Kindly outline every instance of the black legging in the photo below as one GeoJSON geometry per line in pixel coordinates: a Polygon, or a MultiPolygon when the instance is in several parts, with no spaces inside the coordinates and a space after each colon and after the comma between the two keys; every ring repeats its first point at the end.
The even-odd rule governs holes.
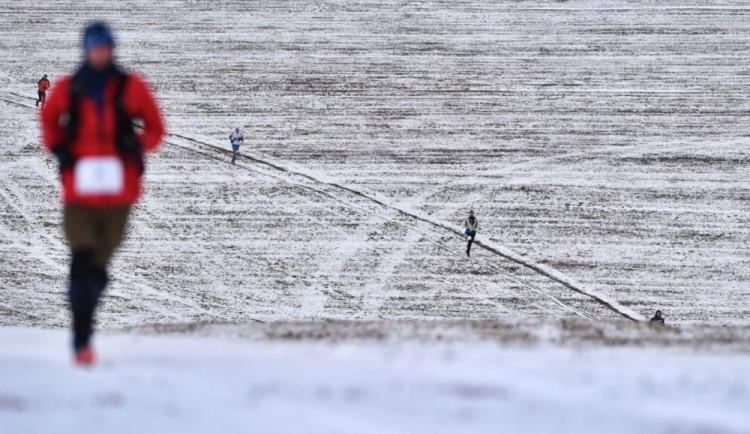
{"type": "Polygon", "coordinates": [[[476,235],[476,231],[469,231],[468,236],[470,237],[467,244],[467,254],[470,253],[471,247],[473,243],[474,239],[476,235]]]}
{"type": "Polygon", "coordinates": [[[107,283],[107,273],[105,269],[93,264],[93,251],[89,250],[73,252],[69,289],[69,297],[73,315],[74,341],[75,351],[88,346],[93,331],[94,311],[107,283]]]}

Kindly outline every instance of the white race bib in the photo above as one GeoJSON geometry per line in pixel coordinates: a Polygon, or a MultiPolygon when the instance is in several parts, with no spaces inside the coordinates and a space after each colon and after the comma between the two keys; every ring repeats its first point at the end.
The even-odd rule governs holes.
{"type": "Polygon", "coordinates": [[[76,163],[75,170],[75,188],[77,193],[81,195],[111,195],[120,194],[124,188],[124,171],[122,161],[117,157],[111,155],[106,157],[88,157],[82,158],[76,163]]]}

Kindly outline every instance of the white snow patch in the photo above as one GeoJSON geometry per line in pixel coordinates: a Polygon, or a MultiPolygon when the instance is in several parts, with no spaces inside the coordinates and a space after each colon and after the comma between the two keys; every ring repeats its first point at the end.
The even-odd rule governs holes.
{"type": "Polygon", "coordinates": [[[578,350],[550,347],[534,349],[504,348],[488,343],[419,344],[415,343],[368,344],[282,343],[235,341],[192,337],[100,336],[101,363],[90,370],[72,367],[69,357],[66,332],[2,327],[0,334],[0,421],[6,433],[195,433],[199,432],[352,433],[460,433],[485,432],[631,433],[636,432],[737,433],[750,431],[750,374],[747,354],[696,354],[682,350],[663,351],[631,348],[578,350]]]}

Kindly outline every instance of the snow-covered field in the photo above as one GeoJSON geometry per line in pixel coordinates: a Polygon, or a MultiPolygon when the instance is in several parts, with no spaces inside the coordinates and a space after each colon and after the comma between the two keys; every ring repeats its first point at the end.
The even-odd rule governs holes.
{"type": "Polygon", "coordinates": [[[750,10],[745,3],[585,2],[165,2],[17,2],[7,3],[0,17],[0,87],[6,99],[24,102],[26,108],[3,101],[0,131],[3,256],[0,268],[6,293],[0,324],[66,325],[62,293],[66,251],[60,237],[54,165],[39,152],[34,111],[17,95],[34,96],[34,82],[43,71],[54,79],[72,70],[79,57],[79,28],[90,17],[107,17],[119,30],[121,62],[147,75],[159,93],[173,133],[221,148],[231,127],[243,125],[251,139],[243,152],[292,170],[381,199],[385,206],[331,185],[313,182],[246,159],[240,169],[219,163],[216,151],[177,136],[150,164],[148,194],[136,213],[131,237],[116,262],[116,280],[101,319],[107,328],[145,322],[374,318],[617,317],[621,314],[536,272],[479,248],[474,263],[461,259],[463,243],[456,233],[397,212],[402,209],[457,230],[468,208],[476,208],[484,226],[478,240],[515,250],[519,256],[559,271],[591,294],[600,294],[641,318],[661,307],[674,323],[749,324],[750,157],[746,136],[750,10]],[[204,156],[174,145],[204,149],[204,156]]]}
{"type": "Polygon", "coordinates": [[[225,431],[338,432],[748,432],[748,328],[750,321],[750,158],[746,120],[750,107],[750,3],[727,1],[560,1],[556,2],[416,1],[18,1],[1,2],[0,26],[0,327],[0,364],[0,426],[39,433],[83,419],[110,432],[146,432],[225,431]],[[55,162],[40,150],[33,100],[36,80],[45,72],[54,80],[74,69],[80,57],[79,32],[85,20],[106,17],[118,31],[121,63],[146,75],[156,88],[170,127],[166,145],[148,162],[147,193],[134,214],[129,237],[113,263],[113,282],[100,312],[102,365],[90,373],[70,370],[63,331],[70,322],[65,299],[67,252],[62,233],[55,162]],[[659,307],[678,329],[654,335],[650,329],[600,330],[596,323],[622,325],[651,315],[659,307]],[[472,207],[483,223],[472,262],[464,259],[460,221],[472,207]],[[239,125],[249,139],[237,168],[227,164],[226,135],[239,125]],[[504,338],[476,332],[486,320],[499,320],[504,338]],[[323,341],[330,320],[353,335],[323,341]],[[585,349],[565,329],[583,330],[585,349]],[[390,333],[416,321],[418,332],[390,333]],[[447,326],[450,343],[434,335],[447,326]],[[481,320],[457,328],[451,320],[481,320]]]}
{"type": "MultiPolygon", "coordinates": [[[[99,340],[103,355],[100,365],[92,371],[70,369],[62,331],[0,328],[0,372],[13,374],[0,376],[0,422],[7,433],[249,433],[515,433],[746,433],[750,431],[750,357],[731,348],[730,342],[715,342],[711,352],[696,353],[694,348],[678,343],[680,333],[668,330],[663,338],[653,329],[612,330],[613,326],[590,329],[580,322],[577,328],[538,323],[523,329],[547,342],[555,335],[579,338],[579,347],[498,345],[505,338],[516,339],[516,328],[509,324],[434,326],[385,324],[353,327],[388,332],[380,336],[330,341],[324,337],[350,334],[350,323],[324,331],[316,324],[265,330],[272,339],[231,339],[227,336],[257,333],[239,326],[214,327],[199,337],[108,334],[99,340]],[[658,339],[661,345],[603,347],[587,345],[585,337],[598,329],[606,336],[630,336],[635,341],[658,339]],[[322,339],[312,337],[317,329],[322,339]]],[[[750,341],[748,328],[733,340],[747,351],[750,341]]]]}

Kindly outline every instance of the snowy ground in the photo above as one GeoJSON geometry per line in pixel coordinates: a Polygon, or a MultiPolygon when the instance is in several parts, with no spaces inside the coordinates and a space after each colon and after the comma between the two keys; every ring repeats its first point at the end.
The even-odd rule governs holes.
{"type": "Polygon", "coordinates": [[[750,156],[745,123],[749,109],[750,5],[744,2],[652,1],[485,2],[122,1],[18,1],[2,3],[0,26],[0,326],[0,357],[0,426],[13,432],[265,432],[418,432],[748,432],[750,285],[750,156]],[[91,372],[72,370],[64,331],[69,322],[64,293],[67,251],[61,235],[56,166],[40,149],[33,100],[36,80],[45,72],[54,80],[75,68],[82,22],[97,17],[109,19],[118,30],[122,63],[145,74],[154,85],[173,133],[148,166],[148,192],[134,214],[129,237],[113,263],[114,278],[99,316],[102,364],[91,372]],[[473,262],[463,258],[459,223],[469,208],[477,209],[484,226],[473,262]],[[238,124],[250,139],[238,167],[226,165],[225,136],[238,124]],[[678,328],[658,332],[622,319],[647,317],[659,307],[678,328]]]}
{"type": "MultiPolygon", "coordinates": [[[[244,332],[241,325],[217,327],[203,337],[151,336],[112,333],[99,338],[103,361],[92,371],[72,369],[64,346],[67,336],[60,331],[0,328],[0,372],[14,372],[0,377],[0,419],[5,433],[148,433],[241,432],[310,433],[446,433],[501,432],[524,433],[745,433],[750,431],[750,357],[730,345],[750,346],[748,330],[724,342],[714,341],[712,352],[697,352],[690,340],[680,343],[677,331],[665,331],[667,337],[658,337],[653,329],[612,330],[614,324],[600,328],[607,335],[630,336],[633,341],[627,346],[602,347],[598,345],[556,346],[497,345],[500,339],[516,336],[517,328],[507,324],[433,326],[408,324],[402,328],[393,323],[377,326],[399,338],[370,336],[333,341],[284,332],[271,339],[229,339],[228,334],[244,332]],[[464,341],[456,332],[463,327],[485,330],[464,341]],[[652,338],[662,341],[659,345],[633,346],[652,338]],[[436,340],[436,327],[445,338],[436,340]]],[[[550,324],[526,329],[546,342],[553,335],[577,336],[583,342],[592,330],[583,321],[574,328],[550,324]]],[[[320,324],[296,329],[314,331],[320,324]]],[[[337,333],[345,333],[349,326],[343,323],[337,333]]]]}
{"type": "MultiPolygon", "coordinates": [[[[33,96],[36,77],[45,71],[54,79],[76,66],[80,23],[93,16],[109,18],[119,30],[123,63],[146,74],[155,85],[174,133],[219,147],[233,125],[246,126],[250,142],[243,152],[381,199],[387,208],[341,189],[301,179],[249,160],[238,170],[215,161],[215,150],[202,155],[171,145],[150,162],[149,192],[135,215],[132,235],[115,264],[116,280],[101,319],[106,328],[146,322],[375,318],[617,317],[621,314],[536,272],[478,248],[473,264],[461,259],[462,241],[455,233],[398,213],[393,207],[415,213],[455,230],[468,208],[476,208],[485,228],[478,239],[517,251],[523,258],[559,271],[592,294],[598,294],[641,317],[661,307],[674,323],[749,324],[750,163],[744,123],[748,108],[749,9],[744,3],[666,2],[429,2],[76,2],[17,2],[9,3],[0,15],[0,89],[7,100],[0,101],[1,211],[3,261],[0,270],[7,295],[0,304],[2,324],[66,325],[62,291],[66,257],[59,229],[54,165],[39,152],[34,111],[7,101],[30,103],[16,95],[33,96]]],[[[206,147],[174,136],[174,143],[193,148],[206,147]]]]}

